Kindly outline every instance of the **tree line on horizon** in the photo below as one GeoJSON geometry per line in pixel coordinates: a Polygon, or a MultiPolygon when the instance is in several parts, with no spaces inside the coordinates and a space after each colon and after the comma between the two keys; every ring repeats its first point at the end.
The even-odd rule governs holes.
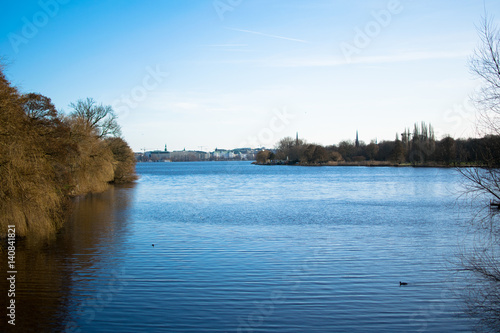
{"type": "Polygon", "coordinates": [[[421,123],[415,123],[412,131],[408,128],[401,133],[396,134],[394,141],[388,140],[378,143],[372,140],[369,144],[357,141],[345,140],[336,145],[325,146],[317,144],[311,144],[302,139],[287,137],[280,140],[274,150],[264,150],[258,153],[256,163],[264,164],[336,165],[340,164],[401,165],[407,164],[415,166],[445,166],[468,165],[500,165],[500,135],[488,135],[481,138],[455,139],[447,135],[440,140],[436,140],[432,124],[421,123]]]}
{"type": "Polygon", "coordinates": [[[110,183],[124,183],[136,180],[134,152],[120,136],[120,128],[111,107],[97,104],[93,99],[89,98],[71,104],[72,111],[68,116],[57,111],[50,98],[36,93],[23,94],[8,81],[0,67],[0,229],[5,236],[8,225],[15,225],[17,236],[37,235],[43,237],[53,234],[61,226],[69,207],[70,198],[77,196],[104,191],[110,183]]]}

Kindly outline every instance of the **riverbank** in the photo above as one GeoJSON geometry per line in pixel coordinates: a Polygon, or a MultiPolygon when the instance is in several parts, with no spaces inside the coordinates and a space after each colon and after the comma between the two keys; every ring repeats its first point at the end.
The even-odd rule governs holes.
{"type": "Polygon", "coordinates": [[[0,177],[0,238],[5,237],[11,226],[15,226],[15,236],[46,238],[55,234],[63,224],[72,198],[90,193],[104,192],[110,184],[133,182],[137,177],[135,171],[135,156],[128,144],[120,136],[119,127],[111,107],[100,105],[90,98],[70,105],[75,110],[68,115],[60,114],[49,97],[33,93],[23,94],[7,80],[0,67],[0,177]]]}
{"type": "Polygon", "coordinates": [[[404,163],[400,163],[400,164],[387,161],[373,161],[345,162],[347,161],[335,162],[331,161],[324,163],[289,163],[285,161],[269,161],[265,163],[259,163],[255,161],[251,164],[263,166],[280,165],[296,166],[317,167],[337,166],[368,167],[414,167],[437,168],[444,168],[467,167],[474,167],[478,165],[449,165],[433,162],[418,164],[404,163]]]}

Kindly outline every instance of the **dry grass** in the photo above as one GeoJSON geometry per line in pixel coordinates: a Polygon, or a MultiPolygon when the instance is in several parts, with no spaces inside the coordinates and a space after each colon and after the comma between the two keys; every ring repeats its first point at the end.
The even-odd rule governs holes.
{"type": "Polygon", "coordinates": [[[0,237],[5,237],[8,225],[16,225],[16,236],[38,236],[45,238],[55,234],[56,230],[61,226],[69,197],[105,191],[111,182],[127,182],[135,179],[135,157],[125,141],[117,138],[113,145],[107,140],[100,139],[93,130],[84,125],[82,121],[75,117],[62,120],[54,117],[36,120],[27,116],[23,107],[26,97],[21,97],[16,88],[10,86],[0,69],[0,237]]]}
{"type": "Polygon", "coordinates": [[[2,74],[0,78],[0,126],[1,130],[0,137],[0,225],[3,236],[8,225],[15,225],[18,235],[23,236],[32,233],[44,236],[54,232],[57,227],[59,221],[56,217],[62,203],[62,198],[58,193],[51,166],[38,142],[36,132],[32,132],[19,102],[19,95],[15,89],[9,86],[2,74]]]}
{"type": "Polygon", "coordinates": [[[112,151],[114,160],[114,178],[113,183],[126,183],[131,182],[137,179],[137,176],[135,170],[136,161],[135,156],[132,150],[124,140],[120,138],[110,138],[106,140],[106,142],[110,150],[112,151]]]}

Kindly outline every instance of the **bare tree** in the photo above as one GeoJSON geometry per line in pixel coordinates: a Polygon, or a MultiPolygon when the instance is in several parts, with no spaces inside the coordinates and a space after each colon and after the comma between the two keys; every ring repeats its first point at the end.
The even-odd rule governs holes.
{"type": "Polygon", "coordinates": [[[478,29],[480,40],[480,44],[475,51],[469,62],[471,72],[482,80],[482,86],[478,93],[473,97],[475,103],[478,111],[478,130],[482,135],[486,135],[485,139],[485,147],[481,147],[481,151],[477,152],[481,159],[477,166],[469,168],[458,168],[459,172],[464,176],[467,181],[465,185],[465,190],[467,194],[472,194],[475,196],[480,196],[485,194],[492,199],[500,202],[500,160],[498,156],[498,143],[497,136],[500,135],[500,31],[496,25],[494,25],[491,18],[485,17],[478,29]]]}
{"type": "Polygon", "coordinates": [[[277,154],[276,158],[280,160],[288,160],[294,162],[299,162],[301,154],[305,148],[306,141],[301,139],[289,137],[284,137],[286,138],[281,139],[276,146],[277,154]]]}
{"type": "Polygon", "coordinates": [[[464,187],[467,194],[474,197],[480,197],[484,194],[495,200],[500,201],[500,170],[496,168],[492,168],[484,166],[479,167],[463,168],[458,168],[458,170],[466,180],[464,187]]]}
{"type": "Polygon", "coordinates": [[[97,105],[96,101],[92,98],[88,98],[84,100],[79,100],[75,103],[70,104],[74,111],[70,115],[74,117],[83,119],[86,125],[96,132],[97,136],[101,138],[112,136],[121,136],[121,129],[117,121],[117,117],[111,106],[105,106],[102,104],[97,105]]]}
{"type": "MultiPolygon", "coordinates": [[[[457,169],[464,176],[465,184],[464,190],[466,195],[483,200],[487,198],[500,202],[500,75],[500,30],[493,23],[491,18],[485,17],[478,29],[481,43],[475,51],[470,60],[470,71],[482,80],[482,87],[474,98],[478,113],[478,133],[484,136],[483,143],[475,152],[479,160],[474,167],[457,169]]],[[[468,289],[469,294],[466,301],[470,314],[479,321],[481,328],[486,331],[498,332],[500,328],[500,233],[498,229],[498,213],[488,211],[483,219],[480,212],[473,218],[472,224],[488,221],[485,229],[480,228],[473,238],[475,243],[471,254],[464,255],[460,265],[464,271],[472,274],[467,278],[471,283],[468,289]]]]}
{"type": "Polygon", "coordinates": [[[479,130],[484,134],[500,134],[500,29],[493,23],[491,18],[485,17],[478,29],[481,44],[475,51],[469,62],[471,72],[476,76],[482,80],[483,85],[479,91],[473,99],[478,109],[479,130]]]}
{"type": "Polygon", "coordinates": [[[258,152],[256,158],[256,162],[259,164],[263,164],[270,163],[275,157],[274,153],[268,150],[262,150],[258,152]]]}
{"type": "Polygon", "coordinates": [[[30,119],[37,120],[47,120],[51,121],[57,118],[57,111],[55,107],[52,103],[50,98],[36,93],[29,93],[21,96],[21,102],[24,110],[26,114],[30,119]]]}

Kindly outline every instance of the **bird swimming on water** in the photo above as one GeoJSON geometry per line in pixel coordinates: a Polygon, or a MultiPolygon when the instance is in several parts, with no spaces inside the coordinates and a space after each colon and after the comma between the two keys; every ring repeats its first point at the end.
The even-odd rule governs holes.
{"type": "Polygon", "coordinates": [[[152,247],[156,246],[154,245],[156,244],[152,244],[152,247]]]}
{"type": "Polygon", "coordinates": [[[408,285],[408,283],[404,282],[400,282],[402,281],[399,282],[400,286],[404,285],[408,285]]]}

